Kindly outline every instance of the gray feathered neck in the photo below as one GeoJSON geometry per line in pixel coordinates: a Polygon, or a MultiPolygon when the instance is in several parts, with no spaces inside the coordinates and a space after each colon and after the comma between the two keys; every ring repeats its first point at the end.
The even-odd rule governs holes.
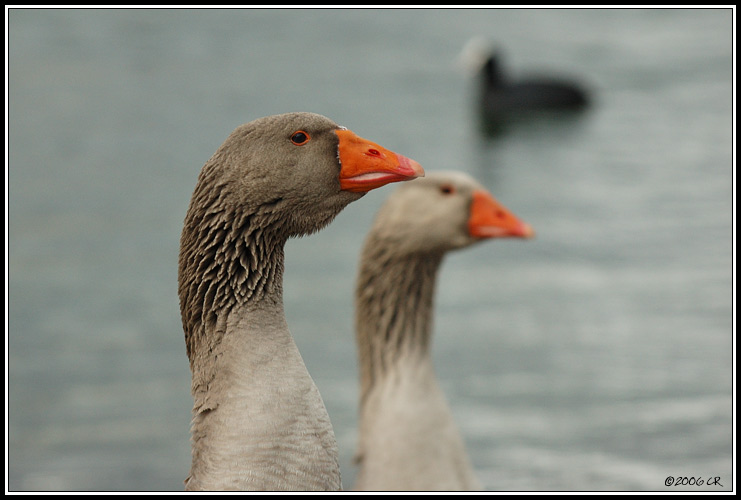
{"type": "Polygon", "coordinates": [[[236,306],[251,300],[266,299],[280,302],[282,295],[283,249],[287,236],[281,229],[283,218],[276,216],[276,207],[281,203],[280,199],[255,207],[233,204],[227,198],[229,191],[220,183],[215,158],[212,158],[202,171],[187,213],[181,239],[181,249],[179,263],[179,295],[188,355],[193,365],[194,354],[201,346],[207,328],[212,329],[236,306]]]}
{"type": "Polygon", "coordinates": [[[437,273],[445,252],[401,254],[396,251],[394,245],[371,234],[363,248],[356,292],[356,339],[358,343],[361,378],[361,405],[372,388],[402,357],[409,358],[429,357],[433,316],[433,305],[437,273]]]}

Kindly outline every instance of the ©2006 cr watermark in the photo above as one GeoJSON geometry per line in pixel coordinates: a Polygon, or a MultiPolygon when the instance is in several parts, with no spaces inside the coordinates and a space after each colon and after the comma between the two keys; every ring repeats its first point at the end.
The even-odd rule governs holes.
{"type": "Polygon", "coordinates": [[[705,478],[701,477],[679,476],[668,476],[665,480],[665,486],[669,487],[684,486],[713,486],[724,487],[721,483],[721,477],[711,477],[705,478]]]}

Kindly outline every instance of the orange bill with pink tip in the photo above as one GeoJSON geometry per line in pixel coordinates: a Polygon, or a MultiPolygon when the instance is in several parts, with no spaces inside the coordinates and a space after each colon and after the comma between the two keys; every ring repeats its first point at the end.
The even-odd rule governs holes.
{"type": "Polygon", "coordinates": [[[534,232],[531,226],[522,221],[494,198],[487,191],[478,190],[473,193],[473,201],[471,205],[470,214],[468,222],[468,229],[471,236],[479,238],[514,237],[529,238],[534,237],[534,232]]]}
{"type": "Polygon", "coordinates": [[[341,190],[356,192],[366,192],[393,182],[405,181],[424,176],[424,171],[420,164],[415,161],[391,151],[377,144],[362,138],[349,130],[342,129],[335,131],[339,138],[338,154],[341,166],[339,178],[341,190]]]}

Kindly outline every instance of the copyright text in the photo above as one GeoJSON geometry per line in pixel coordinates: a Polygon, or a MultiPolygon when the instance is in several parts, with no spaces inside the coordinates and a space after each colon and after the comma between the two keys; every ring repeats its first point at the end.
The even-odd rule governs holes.
{"type": "Polygon", "coordinates": [[[721,477],[710,477],[706,478],[700,477],[678,476],[668,476],[665,480],[665,486],[669,487],[672,486],[716,486],[723,487],[720,481],[721,477]]]}

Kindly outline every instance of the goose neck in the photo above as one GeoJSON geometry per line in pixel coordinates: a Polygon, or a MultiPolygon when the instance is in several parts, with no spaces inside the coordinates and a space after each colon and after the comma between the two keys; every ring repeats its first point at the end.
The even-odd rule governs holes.
{"type": "Polygon", "coordinates": [[[370,249],[364,253],[356,291],[356,333],[361,375],[361,402],[381,379],[398,370],[401,366],[422,362],[431,362],[430,346],[432,327],[433,305],[437,272],[442,260],[443,254],[417,254],[397,257],[393,252],[370,249]]]}

